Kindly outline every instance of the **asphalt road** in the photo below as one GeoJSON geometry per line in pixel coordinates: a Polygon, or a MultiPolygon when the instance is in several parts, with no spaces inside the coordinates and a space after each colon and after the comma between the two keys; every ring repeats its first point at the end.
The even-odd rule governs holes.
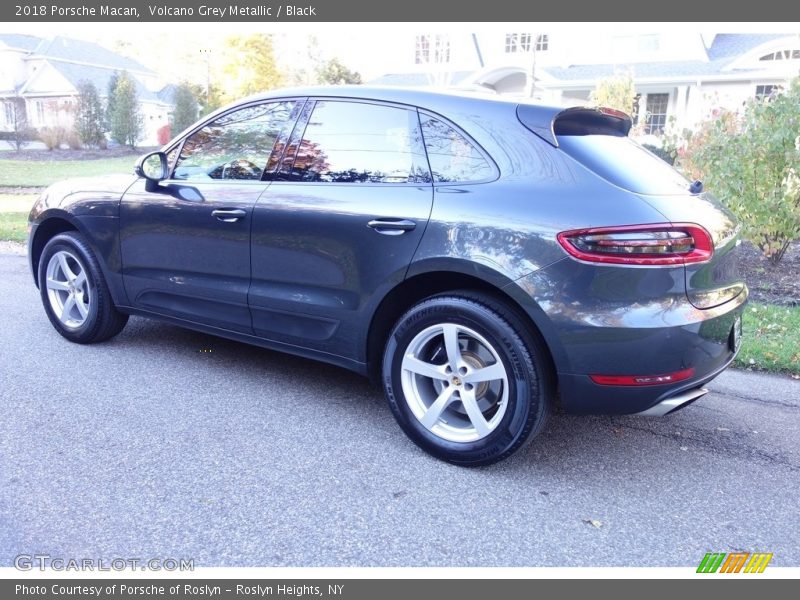
{"type": "Polygon", "coordinates": [[[800,566],[800,455],[800,381],[728,371],[714,383],[712,393],[685,410],[663,419],[555,416],[541,437],[512,459],[492,467],[468,470],[430,459],[407,440],[395,423],[379,391],[347,371],[136,318],[116,340],[96,346],[76,346],[57,336],[44,314],[22,256],[0,256],[0,566],[12,566],[16,554],[44,553],[67,558],[161,557],[194,558],[196,566],[696,566],[707,551],[773,551],[773,565],[800,566]]]}

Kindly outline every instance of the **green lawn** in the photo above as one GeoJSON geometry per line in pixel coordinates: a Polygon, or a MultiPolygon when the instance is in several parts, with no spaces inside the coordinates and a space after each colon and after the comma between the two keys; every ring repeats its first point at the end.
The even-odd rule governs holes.
{"type": "Polygon", "coordinates": [[[778,372],[786,372],[800,376],[800,307],[785,307],[752,303],[747,306],[743,322],[743,333],[742,346],[735,363],[736,367],[778,372]]]}
{"type": "Polygon", "coordinates": [[[29,212],[37,197],[37,194],[4,194],[0,193],[0,213],[13,212],[29,212]]]}
{"type": "Polygon", "coordinates": [[[27,238],[27,222],[28,212],[0,212],[0,241],[4,241],[25,242],[27,238]]]}
{"type": "Polygon", "coordinates": [[[0,159],[0,187],[42,187],[47,186],[57,181],[73,177],[104,175],[115,173],[132,173],[136,157],[132,156],[124,156],[105,159],[83,160],[34,160],[29,161],[0,159]]]}

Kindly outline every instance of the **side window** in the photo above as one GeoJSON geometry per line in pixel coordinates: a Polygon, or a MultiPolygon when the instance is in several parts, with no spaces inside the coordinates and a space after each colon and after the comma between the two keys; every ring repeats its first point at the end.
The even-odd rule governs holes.
{"type": "Polygon", "coordinates": [[[386,184],[431,182],[422,146],[417,112],[405,109],[364,103],[339,101],[317,101],[299,145],[288,179],[294,181],[350,183],[381,183],[386,184]]]}
{"type": "Polygon", "coordinates": [[[420,114],[422,129],[427,153],[434,182],[466,182],[486,180],[494,176],[494,169],[473,144],[457,131],[444,122],[428,115],[420,114]]]}
{"type": "Polygon", "coordinates": [[[262,104],[241,109],[227,114],[215,120],[189,136],[185,141],[176,160],[173,178],[183,180],[261,180],[276,141],[286,125],[291,122],[299,103],[295,101],[283,101],[262,104]]]}

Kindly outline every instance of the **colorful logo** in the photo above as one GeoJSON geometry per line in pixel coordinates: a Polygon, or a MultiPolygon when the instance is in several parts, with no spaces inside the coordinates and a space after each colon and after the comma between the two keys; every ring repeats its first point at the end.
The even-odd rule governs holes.
{"type": "Polygon", "coordinates": [[[758,553],[736,552],[734,553],[707,553],[700,563],[697,569],[696,573],[737,573],[741,572],[748,573],[763,573],[766,568],[773,557],[773,553],[758,553]]]}

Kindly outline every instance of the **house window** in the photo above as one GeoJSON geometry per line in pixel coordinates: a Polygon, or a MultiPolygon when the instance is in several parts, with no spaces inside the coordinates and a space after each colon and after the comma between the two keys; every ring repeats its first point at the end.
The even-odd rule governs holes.
{"type": "Polygon", "coordinates": [[[14,105],[10,102],[5,102],[4,105],[4,110],[5,122],[9,125],[13,125],[15,120],[14,109],[14,105]]]}
{"type": "Polygon", "coordinates": [[[757,85],[755,95],[756,100],[763,100],[769,98],[779,90],[780,86],[772,84],[767,85],[757,85]]]}
{"type": "Polygon", "coordinates": [[[534,36],[530,33],[509,33],[505,35],[505,53],[524,53],[531,52],[532,48],[538,51],[547,51],[549,43],[549,36],[546,34],[536,36],[534,41],[534,36]]]}
{"type": "Polygon", "coordinates": [[[426,64],[429,62],[430,54],[430,36],[426,35],[416,35],[415,60],[415,64],[426,64]]]}
{"type": "Polygon", "coordinates": [[[531,48],[531,42],[532,34],[528,33],[510,33],[505,35],[505,52],[510,53],[529,52],[531,48]]]}
{"type": "Polygon", "coordinates": [[[763,56],[758,60],[763,61],[793,60],[800,60],[800,49],[784,49],[782,50],[776,51],[763,56]]]}
{"type": "Polygon", "coordinates": [[[35,102],[36,115],[37,123],[41,125],[44,125],[46,121],[46,107],[44,101],[39,100],[35,102]]]}
{"type": "Polygon", "coordinates": [[[450,42],[448,36],[439,34],[431,35],[416,35],[415,54],[415,64],[428,64],[432,63],[437,64],[449,63],[450,59],[450,42]]]}
{"type": "Polygon", "coordinates": [[[646,100],[646,113],[645,134],[651,135],[663,133],[666,124],[669,93],[658,93],[656,94],[648,94],[646,100]]]}
{"type": "Polygon", "coordinates": [[[545,34],[537,36],[536,45],[536,51],[539,52],[543,51],[547,51],[549,46],[549,35],[545,34]]]}

